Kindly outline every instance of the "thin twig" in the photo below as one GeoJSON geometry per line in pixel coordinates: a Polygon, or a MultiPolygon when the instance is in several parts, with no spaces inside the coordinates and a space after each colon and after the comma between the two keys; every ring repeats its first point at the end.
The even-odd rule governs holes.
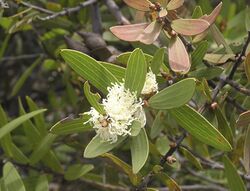
{"type": "Polygon", "coordinates": [[[246,96],[250,96],[250,89],[248,89],[244,87],[240,84],[238,84],[238,83],[234,81],[229,79],[229,78],[224,79],[223,77],[218,78],[222,81],[223,81],[227,84],[228,84],[236,90],[243,94],[248,95],[246,96]]]}
{"type": "Polygon", "coordinates": [[[27,7],[31,8],[35,10],[39,10],[37,11],[42,12],[48,14],[54,14],[54,12],[43,8],[35,5],[31,4],[30,3],[21,1],[20,4],[27,7]]]}
{"type": "Polygon", "coordinates": [[[119,24],[123,25],[130,24],[130,23],[127,19],[122,13],[116,3],[112,0],[104,0],[104,2],[108,8],[112,15],[114,15],[114,16],[118,22],[119,24]]]}
{"type": "Polygon", "coordinates": [[[70,8],[66,8],[63,10],[59,12],[54,13],[46,17],[39,17],[40,20],[44,21],[52,19],[54,19],[60,16],[64,16],[68,14],[74,13],[80,11],[81,9],[86,7],[92,4],[97,2],[97,0],[90,0],[86,1],[81,3],[80,2],[78,6],[70,8]]]}
{"type": "Polygon", "coordinates": [[[98,5],[98,3],[94,3],[92,4],[91,5],[91,12],[92,26],[92,30],[93,32],[98,34],[102,34],[102,20],[98,5]]]}
{"type": "MultiPolygon", "coordinates": [[[[160,162],[160,166],[162,166],[162,168],[167,161],[169,157],[171,157],[178,148],[187,135],[187,134],[185,131],[182,136],[179,138],[178,139],[175,143],[173,143],[167,153],[161,158],[160,162]]],[[[149,183],[154,175],[154,172],[152,171],[150,171],[143,179],[141,183],[135,190],[138,191],[142,191],[146,190],[147,187],[149,183]]]]}
{"type": "Polygon", "coordinates": [[[9,61],[13,61],[27,59],[32,59],[40,56],[44,56],[44,54],[40,53],[36,53],[38,54],[26,54],[18,56],[14,56],[4,57],[0,60],[0,64],[2,62],[9,61]]]}
{"type": "MultiPolygon", "coordinates": [[[[228,190],[224,188],[217,185],[210,184],[208,185],[186,185],[180,186],[181,190],[185,191],[184,190],[190,191],[190,190],[194,191],[192,190],[205,191],[209,191],[213,190],[220,191],[226,191],[228,190]]],[[[157,188],[157,190],[162,191],[171,191],[171,189],[167,188],[157,188]]]]}
{"type": "Polygon", "coordinates": [[[231,79],[229,80],[233,79],[235,73],[237,69],[241,63],[243,59],[244,55],[245,56],[247,48],[250,42],[250,31],[248,31],[248,37],[244,45],[241,53],[235,63],[228,77],[228,79],[231,79]]]}
{"type": "Polygon", "coordinates": [[[242,62],[243,58],[245,55],[248,45],[250,42],[250,30],[248,33],[248,37],[239,56],[234,65],[229,75],[224,78],[223,80],[221,79],[218,83],[213,92],[212,97],[212,102],[214,102],[216,100],[217,96],[222,88],[226,85],[226,84],[225,80],[230,79],[228,80],[232,80],[236,71],[237,71],[237,69],[240,65],[242,62]]]}

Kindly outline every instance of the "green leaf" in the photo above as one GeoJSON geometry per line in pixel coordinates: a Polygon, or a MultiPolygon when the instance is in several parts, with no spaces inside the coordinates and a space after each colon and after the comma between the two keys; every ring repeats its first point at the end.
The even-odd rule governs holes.
{"type": "Polygon", "coordinates": [[[30,164],[35,164],[43,158],[48,152],[49,151],[52,144],[56,138],[57,136],[53,134],[47,134],[38,144],[32,153],[30,157],[30,164]]]}
{"type": "Polygon", "coordinates": [[[11,191],[25,191],[25,187],[18,172],[15,168],[13,164],[9,162],[8,162],[4,165],[3,170],[3,177],[6,190],[11,191]]]}
{"type": "Polygon", "coordinates": [[[34,117],[34,116],[46,111],[46,109],[39,109],[41,110],[34,111],[21,116],[13,120],[2,127],[0,129],[0,139],[4,136],[9,133],[20,125],[27,120],[33,117],[34,117]]]}
{"type": "MultiPolygon", "coordinates": [[[[47,130],[46,125],[44,118],[44,114],[42,113],[39,114],[35,116],[34,117],[35,126],[36,126],[39,131],[41,135],[45,135],[47,134],[47,130]]],[[[39,108],[33,100],[28,96],[26,96],[26,100],[28,104],[30,111],[34,111],[39,109],[39,108]]]]}
{"type": "Polygon", "coordinates": [[[132,167],[128,164],[123,161],[117,157],[109,153],[106,153],[101,156],[106,157],[108,158],[116,165],[123,170],[123,172],[127,174],[129,176],[130,180],[133,185],[137,185],[141,180],[141,178],[142,178],[140,174],[134,174],[132,170],[132,167]]]}
{"type": "Polygon", "coordinates": [[[203,12],[200,6],[196,6],[193,12],[192,17],[193,19],[197,19],[203,16],[203,12]]]}
{"type": "Polygon", "coordinates": [[[220,75],[224,70],[224,68],[220,67],[212,67],[208,68],[202,68],[189,73],[189,77],[199,78],[198,79],[204,78],[208,80],[210,80],[220,75]]]}
{"type": "Polygon", "coordinates": [[[36,183],[36,186],[34,191],[49,191],[49,186],[47,177],[44,175],[43,175],[39,177],[36,183]]]}
{"type": "Polygon", "coordinates": [[[44,165],[50,168],[54,171],[59,173],[63,173],[64,171],[59,160],[54,151],[51,150],[41,159],[44,165]]]}
{"type": "Polygon", "coordinates": [[[244,149],[243,162],[245,169],[248,174],[250,174],[250,125],[247,130],[247,131],[244,144],[244,149]]]}
{"type": "Polygon", "coordinates": [[[83,164],[75,164],[71,166],[69,166],[64,175],[64,178],[69,181],[75,180],[82,177],[82,176],[86,174],[93,169],[94,169],[94,166],[91,164],[81,165],[83,164]]]}
{"type": "MultiPolygon", "coordinates": [[[[28,120],[24,122],[23,121],[22,127],[23,125],[23,129],[26,135],[29,140],[30,143],[37,143],[37,141],[41,140],[41,136],[39,132],[36,128],[31,121],[32,120],[28,120]]],[[[19,111],[20,115],[22,115],[26,114],[26,111],[24,109],[20,98],[18,99],[19,105],[19,111]]]]}
{"type": "Polygon", "coordinates": [[[215,114],[217,118],[218,124],[218,129],[221,133],[228,141],[232,146],[234,142],[233,139],[233,135],[232,130],[227,121],[227,120],[223,114],[220,108],[218,106],[215,110],[215,114]]]}
{"type": "Polygon", "coordinates": [[[123,67],[113,64],[105,62],[100,62],[101,64],[115,76],[119,82],[123,82],[124,78],[125,80],[125,75],[126,69],[123,67]]]}
{"type": "Polygon", "coordinates": [[[198,170],[202,170],[202,166],[198,158],[197,158],[189,151],[183,147],[178,148],[180,149],[180,150],[188,161],[192,163],[198,170]]]}
{"type": "MultiPolygon", "coordinates": [[[[124,53],[123,53],[118,56],[117,55],[116,61],[121,64],[126,65],[127,65],[129,58],[132,53],[133,52],[126,52],[124,53]]],[[[147,54],[144,53],[145,58],[147,63],[150,63],[152,61],[153,57],[151,55],[147,54]]]]}
{"type": "Polygon", "coordinates": [[[143,52],[139,49],[135,49],[129,58],[126,70],[125,79],[125,88],[129,89],[132,92],[136,92],[137,96],[140,95],[141,92],[143,88],[145,82],[147,70],[147,66],[143,52]]]}
{"type": "Polygon", "coordinates": [[[167,153],[170,148],[170,143],[169,139],[165,136],[159,136],[156,141],[155,145],[157,149],[160,153],[163,157],[166,153],[167,153]]]}
{"type": "Polygon", "coordinates": [[[232,50],[225,40],[223,35],[220,31],[217,26],[213,24],[214,25],[210,26],[210,30],[214,40],[215,40],[218,45],[219,47],[219,45],[223,45],[225,48],[227,53],[229,54],[233,54],[233,51],[232,50]]]}
{"type": "Polygon", "coordinates": [[[181,189],[177,183],[176,184],[175,180],[170,177],[165,173],[161,173],[157,174],[157,175],[164,184],[168,187],[170,191],[181,191],[181,189]]]}
{"type": "Polygon", "coordinates": [[[25,70],[25,71],[20,77],[15,84],[13,88],[11,93],[11,97],[14,97],[16,94],[17,96],[17,94],[24,84],[25,82],[30,76],[32,72],[37,65],[41,63],[42,59],[42,57],[38,57],[40,58],[36,59],[34,63],[25,70]]]}
{"type": "MultiPolygon", "coordinates": [[[[5,53],[6,49],[8,46],[9,41],[11,37],[11,34],[7,34],[4,39],[2,43],[1,42],[0,53],[0,60],[1,60],[5,53]]],[[[3,21],[1,18],[1,23],[3,21]]]]}
{"type": "Polygon", "coordinates": [[[247,76],[248,82],[250,82],[250,51],[247,55],[244,63],[246,76],[247,76]]]}
{"type": "Polygon", "coordinates": [[[161,48],[159,49],[155,52],[155,53],[153,58],[151,62],[151,68],[152,72],[156,75],[160,72],[161,65],[163,64],[164,58],[165,48],[161,48]]]}
{"type": "Polygon", "coordinates": [[[90,83],[105,94],[109,93],[108,92],[107,87],[108,87],[113,83],[118,82],[118,81],[110,71],[109,71],[101,64],[94,59],[89,56],[78,51],[66,49],[62,49],[64,50],[61,50],[61,54],[65,61],[70,65],[73,70],[83,78],[86,80],[90,81],[90,83]]]}
{"type": "Polygon", "coordinates": [[[232,191],[245,191],[247,190],[245,186],[243,181],[238,173],[236,168],[233,164],[229,159],[228,157],[224,156],[223,158],[225,169],[225,175],[227,179],[229,189],[232,191]]]}
{"type": "Polygon", "coordinates": [[[85,115],[84,114],[83,118],[71,119],[67,119],[67,118],[62,120],[57,123],[52,127],[51,126],[50,132],[57,135],[66,135],[75,133],[79,133],[88,131],[93,130],[93,129],[89,123],[84,124],[88,119],[89,118],[85,115]]]}
{"type": "Polygon", "coordinates": [[[192,97],[194,93],[196,85],[196,83],[195,79],[191,78],[188,78],[174,84],[169,87],[166,88],[150,98],[149,101],[149,106],[155,109],[169,109],[179,107],[187,103],[192,97]]]}
{"type": "Polygon", "coordinates": [[[247,127],[250,123],[250,110],[249,110],[245,112],[240,114],[240,115],[236,122],[237,127],[247,127]]]}
{"type": "Polygon", "coordinates": [[[201,64],[202,64],[203,60],[204,57],[208,49],[208,42],[206,41],[204,41],[200,43],[199,44],[196,48],[195,51],[192,52],[191,56],[192,60],[192,64],[191,67],[194,68],[201,64]]]}
{"type": "Polygon", "coordinates": [[[148,157],[149,151],[149,144],[146,132],[144,128],[140,131],[140,132],[138,136],[134,137],[131,137],[131,145],[130,145],[132,161],[132,167],[133,173],[137,174],[144,165],[145,164],[148,157]]]}
{"type": "Polygon", "coordinates": [[[246,9],[246,18],[245,16],[246,29],[249,33],[250,29],[250,9],[249,5],[246,9]]]}
{"type": "Polygon", "coordinates": [[[151,129],[150,133],[150,137],[153,139],[157,137],[163,129],[165,125],[164,122],[165,116],[163,111],[159,111],[156,116],[152,126],[151,129]]]}
{"type": "Polygon", "coordinates": [[[105,113],[105,111],[103,105],[102,106],[99,102],[101,98],[101,96],[97,93],[95,93],[95,94],[90,91],[90,86],[87,80],[84,84],[84,93],[88,101],[92,107],[96,109],[96,111],[100,112],[99,113],[104,115],[105,113]]]}
{"type": "Polygon", "coordinates": [[[204,58],[204,60],[205,60],[211,63],[216,64],[222,64],[226,63],[229,59],[233,59],[233,60],[235,59],[235,55],[233,54],[206,54],[204,58]]]}
{"type": "Polygon", "coordinates": [[[84,153],[84,157],[87,158],[94,158],[103,154],[107,152],[108,152],[113,149],[126,139],[126,137],[119,137],[117,141],[118,142],[113,143],[107,142],[103,142],[101,138],[97,135],[89,142],[89,143],[85,149],[84,153]]]}
{"type": "Polygon", "coordinates": [[[186,105],[179,108],[169,110],[169,113],[174,117],[178,124],[188,131],[188,132],[202,142],[214,147],[220,150],[226,151],[230,151],[232,148],[230,144],[225,138],[212,124],[196,111],[192,108],[187,105],[186,105]]]}
{"type": "Polygon", "coordinates": [[[130,131],[131,135],[132,136],[137,136],[140,132],[142,128],[141,126],[142,126],[140,122],[136,120],[132,122],[131,129],[131,133],[130,131]]]}

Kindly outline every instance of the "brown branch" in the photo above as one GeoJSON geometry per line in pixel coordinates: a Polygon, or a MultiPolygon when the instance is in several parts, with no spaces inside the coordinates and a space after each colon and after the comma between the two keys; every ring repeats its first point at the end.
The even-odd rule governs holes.
{"type": "MultiPolygon", "coordinates": [[[[186,185],[180,186],[181,190],[185,191],[184,190],[188,191],[192,190],[193,191],[193,190],[204,191],[212,191],[210,190],[219,191],[226,191],[228,190],[224,188],[217,185],[210,184],[208,185],[186,185]]],[[[160,191],[171,191],[171,189],[167,188],[156,188],[160,191]]]]}
{"type": "MultiPolygon", "coordinates": [[[[167,161],[168,161],[169,157],[171,157],[181,144],[183,140],[184,140],[187,135],[187,134],[185,131],[182,136],[178,138],[176,142],[171,145],[170,148],[166,154],[161,158],[160,162],[160,166],[162,166],[162,168],[167,161]]],[[[152,171],[150,171],[143,179],[141,183],[135,190],[138,191],[142,191],[146,190],[147,187],[149,183],[152,179],[153,175],[154,177],[154,172],[152,171]]]]}
{"type": "Polygon", "coordinates": [[[52,14],[46,17],[39,17],[40,20],[44,21],[57,18],[57,17],[61,16],[65,16],[65,15],[74,13],[80,11],[81,9],[86,7],[92,4],[97,2],[97,0],[87,0],[89,1],[85,1],[81,3],[79,3],[79,5],[75,7],[70,8],[66,8],[63,10],[59,12],[55,12],[52,14]]]}
{"type": "Polygon", "coordinates": [[[104,2],[113,16],[114,16],[119,24],[123,25],[130,24],[130,23],[127,19],[122,13],[117,5],[114,1],[115,0],[104,0],[104,2]]]}
{"type": "Polygon", "coordinates": [[[27,7],[31,8],[40,12],[42,12],[48,14],[54,14],[54,12],[43,8],[35,5],[31,4],[30,3],[21,1],[20,4],[27,7]]]}
{"type": "Polygon", "coordinates": [[[212,95],[212,102],[214,102],[216,100],[217,96],[222,88],[226,85],[225,79],[226,81],[227,79],[232,80],[236,71],[237,71],[238,66],[239,67],[243,60],[243,58],[245,55],[248,45],[250,42],[250,30],[248,33],[248,37],[239,56],[234,65],[229,75],[224,78],[225,80],[220,80],[216,87],[215,88],[212,95]]]}
{"type": "Polygon", "coordinates": [[[244,87],[240,84],[238,84],[238,83],[234,81],[229,79],[230,78],[223,79],[225,78],[220,77],[219,79],[223,81],[227,84],[228,84],[236,90],[243,94],[248,95],[246,96],[250,96],[250,89],[248,89],[244,87]]]}

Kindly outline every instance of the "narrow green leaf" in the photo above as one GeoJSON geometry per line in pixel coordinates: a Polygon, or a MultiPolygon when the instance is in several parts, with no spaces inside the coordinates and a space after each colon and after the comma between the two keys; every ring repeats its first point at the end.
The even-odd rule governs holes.
{"type": "MultiPolygon", "coordinates": [[[[123,53],[118,56],[117,55],[116,61],[120,63],[120,64],[127,65],[129,58],[132,53],[133,52],[126,52],[124,53],[123,53]]],[[[151,55],[147,54],[144,53],[145,58],[147,63],[150,63],[152,61],[153,57],[151,55]]]]}
{"type": "Polygon", "coordinates": [[[237,127],[247,127],[250,123],[250,110],[249,109],[248,111],[241,113],[239,117],[236,122],[237,127]]]}
{"type": "Polygon", "coordinates": [[[249,5],[246,9],[246,18],[245,16],[246,29],[249,33],[250,29],[250,9],[249,5]]]}
{"type": "MultiPolygon", "coordinates": [[[[47,133],[47,129],[44,117],[44,115],[45,114],[41,113],[35,116],[34,117],[35,126],[36,126],[39,131],[41,135],[46,135],[47,133]]],[[[33,100],[28,96],[26,96],[26,100],[28,104],[30,111],[34,111],[39,109],[39,108],[33,100]]]]}
{"type": "Polygon", "coordinates": [[[178,124],[188,131],[188,132],[202,142],[214,147],[215,148],[225,151],[230,151],[232,148],[230,144],[225,138],[212,124],[196,111],[192,108],[187,105],[177,108],[169,110],[169,113],[174,117],[178,124]]]}
{"type": "Polygon", "coordinates": [[[148,157],[149,151],[149,144],[146,132],[144,128],[140,131],[140,132],[138,136],[134,137],[131,138],[131,145],[130,145],[132,161],[132,169],[135,174],[139,172],[140,170],[144,165],[145,164],[148,157]]]}
{"type": "MultiPolygon", "coordinates": [[[[245,72],[249,83],[250,81],[250,52],[249,52],[246,57],[244,65],[245,67],[245,72]]],[[[250,20],[249,21],[250,23],[250,20]]]]}
{"type": "Polygon", "coordinates": [[[95,93],[95,94],[90,91],[90,86],[87,80],[84,84],[84,93],[87,99],[91,106],[97,110],[100,114],[105,114],[105,111],[103,105],[102,106],[99,102],[101,98],[101,96],[97,93],[95,93]]]}
{"type": "Polygon", "coordinates": [[[96,135],[89,143],[85,149],[84,153],[84,157],[87,158],[94,158],[103,154],[107,152],[108,152],[113,149],[126,139],[126,137],[119,137],[117,142],[113,143],[107,142],[103,142],[100,137],[96,135]]]}
{"type": "Polygon", "coordinates": [[[165,116],[163,111],[159,111],[156,116],[152,126],[151,129],[150,133],[150,137],[153,139],[157,137],[163,129],[164,127],[164,121],[165,117],[163,116],[165,116]]]}
{"type": "Polygon", "coordinates": [[[79,133],[87,131],[93,130],[93,129],[89,123],[85,124],[83,123],[85,122],[89,119],[88,118],[86,115],[82,117],[84,118],[70,119],[65,118],[67,119],[62,120],[57,123],[52,127],[51,126],[50,132],[57,135],[64,135],[76,133],[79,133]]]}
{"type": "Polygon", "coordinates": [[[151,68],[152,72],[156,75],[160,72],[161,65],[162,65],[164,60],[165,48],[161,48],[159,49],[155,52],[155,53],[153,58],[151,62],[151,68]]]}
{"type": "Polygon", "coordinates": [[[185,79],[171,86],[166,88],[150,98],[149,101],[149,106],[155,109],[169,109],[179,107],[187,103],[192,97],[194,93],[196,85],[196,83],[195,79],[191,78],[187,78],[189,79],[185,79]]]}
{"type": "Polygon", "coordinates": [[[140,95],[141,92],[143,88],[145,82],[147,70],[147,66],[143,52],[139,49],[135,49],[129,58],[126,70],[125,79],[125,88],[129,89],[132,92],[136,92],[137,96],[140,95]]]}
{"type": "Polygon", "coordinates": [[[123,172],[127,174],[129,176],[130,180],[133,185],[137,185],[141,180],[141,174],[137,173],[139,174],[134,174],[132,170],[132,167],[128,164],[123,161],[117,157],[109,153],[106,153],[101,156],[109,158],[115,165],[116,165],[123,170],[123,172]]]}
{"type": "Polygon", "coordinates": [[[41,160],[41,158],[47,154],[52,144],[56,138],[57,136],[53,134],[47,134],[38,144],[32,153],[30,157],[30,162],[32,165],[37,163],[37,162],[41,160]]]}
{"type": "Polygon", "coordinates": [[[215,114],[217,118],[218,124],[218,129],[221,133],[228,141],[231,145],[234,145],[233,136],[232,130],[227,121],[220,108],[219,107],[215,109],[215,114]]]}
{"type": "Polygon", "coordinates": [[[75,107],[77,106],[78,99],[78,95],[77,95],[75,90],[71,83],[67,81],[66,83],[65,81],[66,85],[66,89],[68,101],[75,107]]]}
{"type": "Polygon", "coordinates": [[[69,166],[64,175],[64,177],[65,179],[70,181],[75,180],[82,177],[83,176],[93,169],[94,169],[94,166],[91,164],[84,164],[86,165],[79,164],[75,164],[71,166],[69,166]]]}
{"type": "Polygon", "coordinates": [[[224,70],[224,68],[220,67],[212,67],[208,68],[202,68],[189,73],[189,77],[199,78],[198,79],[204,78],[208,80],[210,80],[220,75],[224,70]]]}
{"type": "Polygon", "coordinates": [[[21,150],[11,141],[12,143],[10,145],[12,156],[12,158],[19,162],[19,163],[24,164],[28,164],[30,162],[26,155],[21,151],[23,150],[21,150]]]}
{"type": "Polygon", "coordinates": [[[212,25],[211,27],[210,25],[210,30],[212,34],[213,38],[216,42],[219,45],[217,46],[222,45],[225,47],[227,53],[229,54],[233,54],[233,51],[232,50],[225,40],[223,35],[220,31],[216,25],[212,25]]]}
{"type": "Polygon", "coordinates": [[[50,168],[54,171],[59,173],[63,173],[64,171],[60,162],[60,161],[56,155],[54,151],[50,150],[41,160],[45,166],[49,167],[50,168]]]}
{"type": "Polygon", "coordinates": [[[126,69],[123,67],[113,64],[105,62],[100,62],[101,64],[115,76],[119,82],[123,82],[124,78],[125,80],[125,75],[126,69]]]}
{"type": "Polygon", "coordinates": [[[221,64],[226,63],[229,59],[233,59],[233,60],[235,59],[235,55],[233,54],[207,54],[204,56],[204,60],[205,60],[211,63],[216,64],[221,64]]]}
{"type": "Polygon", "coordinates": [[[131,136],[136,136],[140,133],[141,129],[142,129],[141,124],[139,121],[136,120],[132,122],[131,129],[131,136]]]}
{"type": "Polygon", "coordinates": [[[15,168],[13,164],[9,162],[8,162],[4,165],[3,170],[3,174],[4,182],[6,190],[11,191],[25,191],[25,187],[18,172],[15,168]]]}
{"type": "Polygon", "coordinates": [[[36,183],[36,186],[34,191],[49,191],[49,186],[47,177],[44,175],[43,175],[39,177],[36,183]]]}
{"type": "Polygon", "coordinates": [[[192,18],[195,19],[197,19],[203,16],[203,12],[200,6],[196,6],[192,14],[192,18]]]}
{"type": "Polygon", "coordinates": [[[20,125],[27,120],[33,117],[34,117],[34,116],[46,111],[46,109],[39,109],[41,110],[34,111],[21,116],[13,120],[2,127],[0,129],[0,139],[4,136],[9,133],[20,125]]]}
{"type": "Polygon", "coordinates": [[[202,170],[202,166],[198,158],[197,158],[189,151],[183,147],[178,148],[180,149],[180,150],[189,162],[191,162],[191,164],[193,164],[198,170],[202,170]]]}
{"type": "Polygon", "coordinates": [[[250,175],[250,125],[247,130],[247,131],[244,144],[244,149],[243,162],[245,169],[248,175],[249,173],[250,175]]]}
{"type": "MultiPolygon", "coordinates": [[[[30,161],[29,160],[23,153],[13,142],[11,138],[11,137],[10,133],[8,133],[4,136],[3,136],[1,140],[0,139],[1,145],[4,151],[7,156],[14,159],[20,163],[22,164],[26,164],[30,161]]],[[[4,111],[1,105],[0,106],[0,128],[4,126],[4,125],[8,123],[8,120],[7,115],[4,111]]]]}
{"type": "Polygon", "coordinates": [[[20,77],[15,84],[13,88],[11,93],[11,97],[14,97],[16,94],[17,96],[17,94],[24,84],[25,82],[30,76],[32,72],[37,65],[41,63],[42,59],[42,57],[38,57],[40,58],[36,59],[34,63],[25,70],[25,71],[20,77]]]}
{"type": "Polygon", "coordinates": [[[86,80],[90,81],[90,83],[105,94],[109,93],[108,92],[107,87],[108,87],[113,83],[118,82],[118,81],[111,72],[107,70],[104,66],[89,56],[78,51],[66,49],[61,50],[61,52],[62,56],[75,72],[86,80]]]}
{"type": "Polygon", "coordinates": [[[181,189],[174,179],[173,179],[165,173],[159,173],[161,174],[157,174],[157,175],[164,184],[168,187],[170,191],[181,191],[181,189]]]}
{"type": "Polygon", "coordinates": [[[2,43],[1,42],[0,53],[0,60],[1,60],[5,53],[7,46],[8,48],[9,39],[10,41],[11,34],[7,34],[4,39],[2,43]]]}
{"type": "Polygon", "coordinates": [[[225,171],[225,175],[227,179],[229,189],[231,190],[229,191],[245,191],[247,190],[245,186],[243,181],[240,176],[237,172],[237,168],[234,165],[229,159],[228,157],[224,156],[223,161],[224,161],[225,171]]]}
{"type": "MultiPolygon", "coordinates": [[[[40,139],[41,141],[41,136],[39,132],[36,128],[31,121],[32,120],[28,120],[24,122],[23,121],[22,127],[23,125],[23,129],[26,135],[29,140],[29,142],[35,144],[33,143],[37,143],[40,139]]],[[[18,99],[19,105],[19,111],[20,115],[22,115],[26,114],[26,112],[23,107],[21,100],[22,99],[18,99]]]]}
{"type": "Polygon", "coordinates": [[[199,44],[196,48],[195,51],[192,52],[191,56],[192,60],[192,64],[191,67],[194,68],[201,64],[202,64],[203,59],[208,49],[208,42],[206,41],[204,41],[200,43],[199,44]]]}

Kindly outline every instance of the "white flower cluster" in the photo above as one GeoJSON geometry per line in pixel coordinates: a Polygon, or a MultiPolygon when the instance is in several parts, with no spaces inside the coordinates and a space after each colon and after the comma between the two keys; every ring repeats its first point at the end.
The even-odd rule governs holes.
{"type": "Polygon", "coordinates": [[[147,73],[145,83],[142,91],[141,94],[146,95],[147,95],[158,92],[158,84],[156,80],[156,76],[151,70],[150,68],[150,71],[147,73]]]}
{"type": "MultiPolygon", "coordinates": [[[[92,117],[85,123],[91,123],[96,132],[100,137],[103,141],[112,143],[116,142],[119,136],[123,136],[130,135],[131,130],[130,125],[131,127],[133,121],[138,120],[141,124],[142,129],[146,123],[146,118],[145,113],[142,106],[143,104],[142,100],[137,98],[135,92],[132,93],[124,87],[124,83],[117,83],[112,85],[112,87],[108,87],[108,92],[107,98],[102,100],[102,104],[104,108],[106,114],[104,115],[101,114],[92,107],[90,111],[86,113],[92,117]]],[[[142,94],[149,94],[158,91],[158,86],[155,75],[150,71],[147,75],[145,84],[143,89],[142,94]]]]}
{"type": "Polygon", "coordinates": [[[106,99],[103,99],[102,104],[106,113],[105,117],[99,113],[93,108],[86,114],[92,115],[89,121],[93,126],[96,130],[97,135],[99,135],[102,140],[113,143],[117,141],[118,136],[123,136],[130,135],[130,131],[131,131],[130,127],[133,121],[136,120],[140,121],[141,127],[145,127],[146,119],[144,111],[142,107],[143,103],[142,100],[138,100],[135,93],[132,93],[128,90],[126,90],[123,83],[117,84],[117,83],[107,89],[109,92],[106,99]]]}

